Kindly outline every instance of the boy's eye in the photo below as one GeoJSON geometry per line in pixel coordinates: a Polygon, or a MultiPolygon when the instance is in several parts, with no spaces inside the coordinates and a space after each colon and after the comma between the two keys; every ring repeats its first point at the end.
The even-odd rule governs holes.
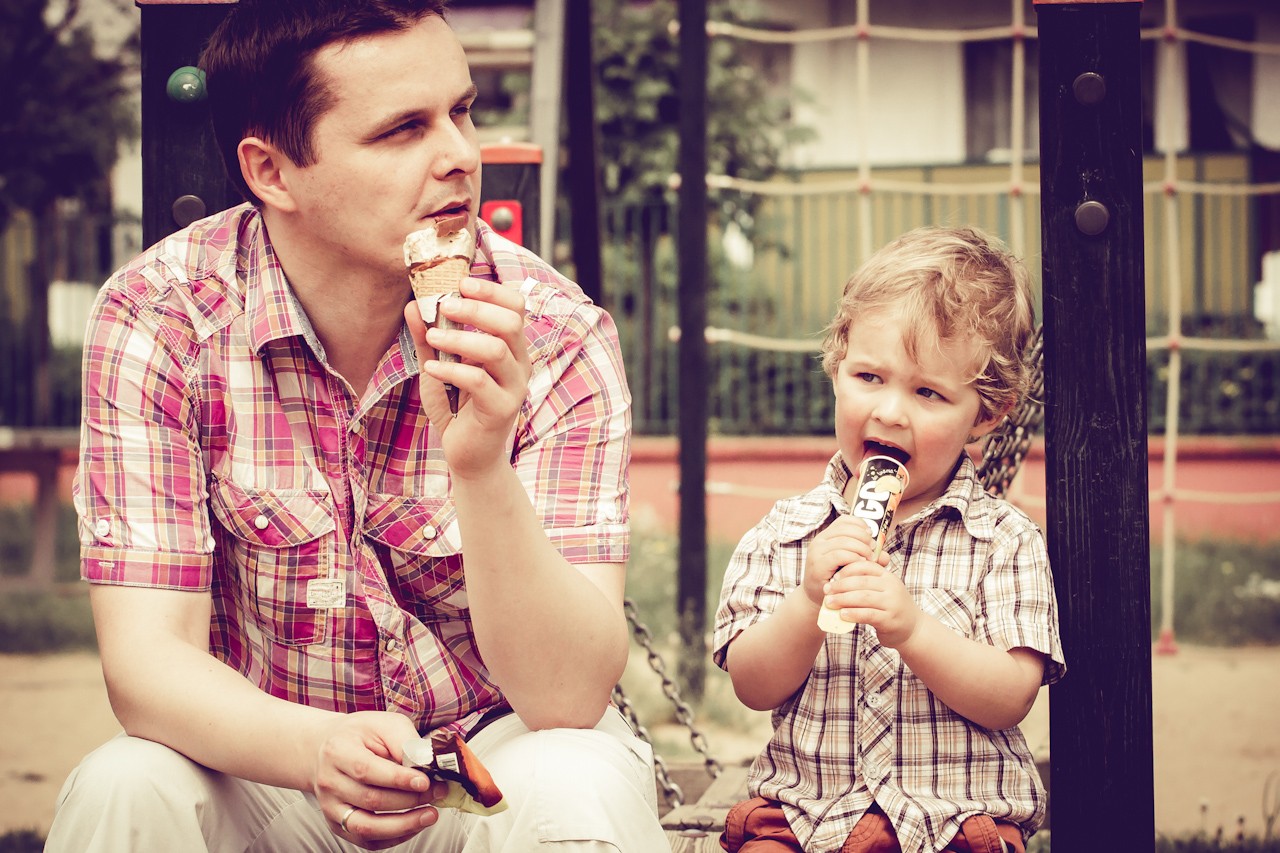
{"type": "Polygon", "coordinates": [[[879,381],[879,378],[877,374],[866,372],[858,372],[854,374],[855,378],[863,382],[872,383],[879,381]]]}
{"type": "Polygon", "coordinates": [[[917,392],[919,395],[929,399],[945,400],[944,396],[938,392],[932,389],[925,387],[921,387],[917,392]]]}

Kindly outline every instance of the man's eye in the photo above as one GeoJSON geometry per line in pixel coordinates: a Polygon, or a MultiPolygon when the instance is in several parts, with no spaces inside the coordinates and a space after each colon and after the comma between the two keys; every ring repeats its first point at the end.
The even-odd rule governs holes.
{"type": "Polygon", "coordinates": [[[391,137],[419,130],[422,126],[421,121],[413,120],[404,123],[387,132],[383,137],[391,137]]]}

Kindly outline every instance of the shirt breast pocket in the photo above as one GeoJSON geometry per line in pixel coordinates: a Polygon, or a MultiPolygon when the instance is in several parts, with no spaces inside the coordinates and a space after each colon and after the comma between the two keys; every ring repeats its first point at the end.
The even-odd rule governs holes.
{"type": "Polygon", "coordinates": [[[365,535],[379,545],[385,560],[389,561],[396,586],[414,616],[424,623],[454,620],[467,615],[468,607],[463,568],[462,546],[457,529],[455,505],[446,497],[410,497],[374,494],[370,496],[365,524],[365,535]]]}
{"type": "Polygon", "coordinates": [[[271,641],[281,645],[296,646],[325,642],[329,610],[308,607],[309,584],[316,579],[329,578],[334,562],[336,526],[327,492],[298,490],[282,491],[250,489],[221,478],[212,481],[211,504],[215,518],[230,535],[222,543],[242,575],[241,595],[261,631],[271,641]]]}
{"type": "Polygon", "coordinates": [[[977,597],[973,591],[941,588],[926,588],[912,593],[921,611],[937,619],[949,628],[964,637],[971,638],[975,637],[975,625],[977,617],[977,597]]]}

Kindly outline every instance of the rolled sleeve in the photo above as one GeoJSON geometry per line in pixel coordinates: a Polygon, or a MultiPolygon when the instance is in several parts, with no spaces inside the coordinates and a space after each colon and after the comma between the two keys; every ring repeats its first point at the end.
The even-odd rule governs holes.
{"type": "Polygon", "coordinates": [[[83,578],[91,582],[203,590],[209,588],[212,545],[206,502],[205,478],[195,431],[194,407],[185,379],[183,359],[153,320],[156,314],[146,279],[133,282],[110,282],[99,298],[87,334],[83,366],[83,402],[80,459],[73,494],[79,520],[83,578]]]}

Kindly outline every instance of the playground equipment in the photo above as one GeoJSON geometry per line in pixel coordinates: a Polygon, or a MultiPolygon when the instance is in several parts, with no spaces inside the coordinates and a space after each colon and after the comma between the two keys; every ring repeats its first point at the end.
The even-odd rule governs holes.
{"type": "MultiPolygon", "coordinates": [[[[1041,195],[1045,273],[1045,409],[1050,489],[1049,541],[1057,576],[1070,676],[1052,691],[1054,838],[1065,849],[1087,849],[1102,834],[1115,849],[1148,849],[1154,839],[1151,764],[1151,719],[1145,403],[1145,331],[1143,325],[1142,193],[1136,64],[1139,38],[1138,2],[1036,3],[1041,67],[1041,195]]],[[[198,211],[191,194],[211,212],[220,204],[220,161],[192,155],[203,133],[180,118],[150,121],[145,110],[190,111],[190,73],[167,95],[169,76],[190,63],[224,0],[206,3],[168,3],[138,0],[144,12],[144,149],[148,243],[198,211]],[[177,164],[212,183],[192,189],[157,184],[177,164]],[[149,24],[185,14],[196,21],[186,36],[163,35],[149,24]],[[163,42],[174,46],[174,56],[149,52],[163,42]],[[185,133],[194,138],[164,141],[161,137],[185,133]]],[[[681,125],[686,142],[681,165],[681,327],[706,328],[706,205],[705,96],[707,19],[704,1],[686,0],[679,5],[686,106],[681,125]]],[[[706,338],[688,333],[681,338],[681,475],[682,489],[679,608],[685,633],[700,644],[704,631],[692,603],[706,585],[706,338]]],[[[867,52],[868,1],[858,0],[858,52],[867,52]]],[[[984,463],[1003,465],[1003,455],[988,447],[984,463]]],[[[1015,56],[1020,55],[1024,32],[1013,26],[1015,56]]],[[[705,752],[711,770],[718,762],[705,752]]]]}
{"type": "MultiPolygon", "coordinates": [[[[1139,2],[1036,0],[1040,43],[1041,188],[1049,550],[1057,581],[1063,642],[1071,673],[1050,691],[1054,840],[1065,850],[1092,850],[1100,837],[1111,850],[1143,850],[1154,846],[1146,436],[1146,389],[1139,69],[1139,2]]],[[[681,66],[685,82],[681,169],[681,328],[706,328],[706,229],[685,224],[706,221],[705,97],[707,18],[705,0],[680,3],[681,66]]],[[[699,649],[706,626],[698,601],[705,583],[705,409],[696,397],[708,378],[705,335],[681,334],[680,343],[681,413],[680,615],[684,645],[699,649]]],[[[859,0],[857,31],[860,62],[865,72],[869,1],[859,0]]],[[[1021,3],[1014,2],[1015,20],[1021,21],[1021,3]]],[[[1020,55],[1022,31],[1014,40],[1020,55]]]]}

